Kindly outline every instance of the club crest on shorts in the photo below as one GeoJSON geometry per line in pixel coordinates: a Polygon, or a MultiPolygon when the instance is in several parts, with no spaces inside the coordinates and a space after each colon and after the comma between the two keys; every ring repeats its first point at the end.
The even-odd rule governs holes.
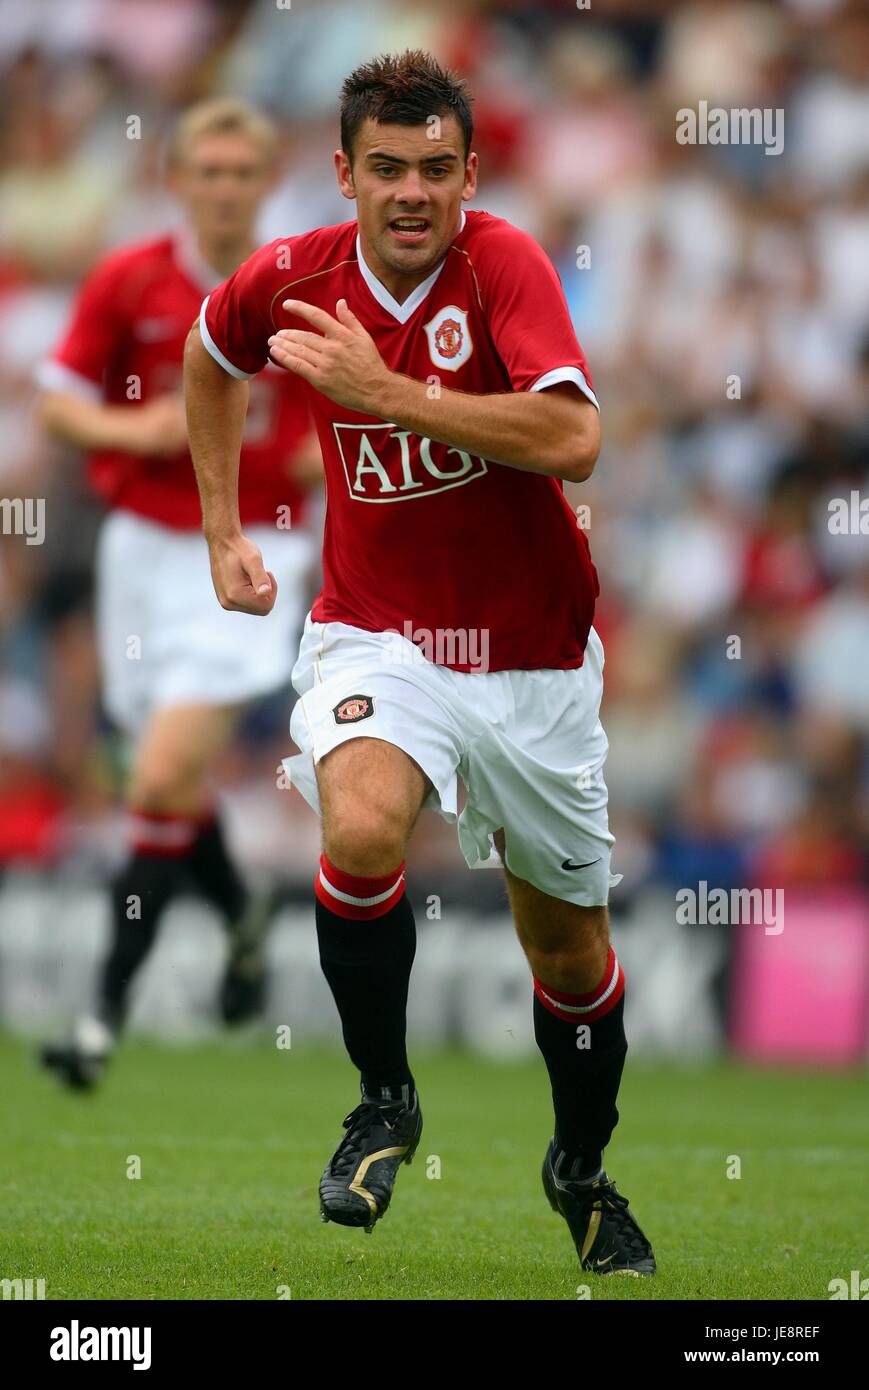
{"type": "Polygon", "coordinates": [[[332,713],[337,724],[345,724],[357,722],[372,716],[374,712],[374,698],[368,695],[360,694],[355,694],[345,698],[334,707],[332,713]]]}
{"type": "Polygon", "coordinates": [[[427,338],[430,358],[434,365],[450,371],[457,371],[471,356],[473,348],[466,311],[451,305],[439,310],[424,327],[427,338]]]}

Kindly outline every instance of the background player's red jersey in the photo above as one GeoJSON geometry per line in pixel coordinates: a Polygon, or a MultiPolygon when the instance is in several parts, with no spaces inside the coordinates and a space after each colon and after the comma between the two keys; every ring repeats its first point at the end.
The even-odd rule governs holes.
{"type": "MultiPolygon", "coordinates": [[[[319,392],[310,392],[326,469],[328,505],[324,543],[324,587],[311,612],[316,621],[342,621],[370,630],[488,632],[489,670],[575,667],[581,665],[598,589],[587,542],[557,480],[500,465],[336,404],[319,392]]],[[[364,263],[355,221],[264,246],[207,299],[200,320],[203,340],[216,359],[237,376],[257,373],[268,359],[268,336],[281,327],[311,327],[280,307],[289,296],[317,305],[332,313],[341,297],[371,334],[388,368],[422,381],[476,394],[537,390],[569,380],[594,401],[587,365],[577,342],[558,277],[549,259],[529,235],[483,212],[469,212],[440,266],[399,305],[364,263]]],[[[456,669],[476,669],[464,662],[447,660],[456,669]]]]}
{"type": "MultiPolygon", "coordinates": [[[[45,388],[85,392],[106,404],[129,405],[138,398],[144,403],[168,392],[181,392],[184,342],[206,292],[218,279],[205,267],[196,263],[185,239],[168,236],[110,254],[91,271],[79,293],[67,332],[50,359],[42,364],[38,379],[45,388]]],[[[290,507],[293,526],[303,519],[307,494],[292,477],[292,457],[312,426],[305,396],[296,379],[273,364],[253,382],[238,479],[242,524],[276,520],[278,507],[290,507]]],[[[179,530],[201,527],[200,503],[190,454],[185,450],[172,457],[146,457],[115,451],[93,452],[89,458],[89,480],[109,506],[127,509],[179,530]]]]}

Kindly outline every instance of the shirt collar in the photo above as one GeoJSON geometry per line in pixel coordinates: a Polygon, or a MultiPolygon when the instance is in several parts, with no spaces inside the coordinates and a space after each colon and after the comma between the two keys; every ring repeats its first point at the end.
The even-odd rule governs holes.
{"type": "MultiPolygon", "coordinates": [[[[404,301],[399,303],[376,276],[365,260],[362,249],[360,235],[357,231],[356,244],[356,252],[360,271],[366,284],[374,297],[381,306],[402,324],[407,322],[417,308],[425,299],[438,278],[446,262],[446,255],[430,275],[414,289],[404,301]]],[[[463,231],[466,223],[466,215],[463,208],[458,235],[463,231]]]]}
{"type": "Polygon", "coordinates": [[[182,226],[175,232],[173,246],[176,263],[182,271],[203,294],[209,294],[228,277],[206,262],[199,251],[193,232],[188,226],[182,226]]]}

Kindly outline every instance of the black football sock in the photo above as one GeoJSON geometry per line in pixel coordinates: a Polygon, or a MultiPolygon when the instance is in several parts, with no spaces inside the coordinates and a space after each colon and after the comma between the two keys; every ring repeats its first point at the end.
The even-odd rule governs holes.
{"type": "Polygon", "coordinates": [[[619,1119],[616,1104],[627,1048],[624,1024],[624,974],[611,947],[606,970],[600,985],[588,995],[569,995],[535,979],[534,1016],[535,1037],[549,1072],[555,1116],[555,1143],[564,1155],[559,1171],[576,1178],[592,1178],[600,1171],[603,1152],[619,1119]]]}
{"type": "Polygon", "coordinates": [[[203,896],[218,908],[230,927],[241,920],[246,909],[248,896],[246,888],[229,855],[220,821],[213,815],[201,824],[189,857],[189,865],[193,879],[203,896]]]}
{"type": "Polygon", "coordinates": [[[413,1102],[415,1092],[406,1052],[406,1009],[409,979],[415,953],[416,937],[413,911],[404,892],[404,864],[383,877],[367,878],[348,874],[334,867],[323,854],[315,883],[317,928],[321,965],[338,1007],[346,1049],[361,1076],[363,1094],[368,1100],[413,1102]]]}
{"type": "Polygon", "coordinates": [[[98,1007],[99,1016],[115,1032],[119,1031],[125,1019],[130,983],[153,945],[162,912],[170,900],[185,888],[188,878],[188,857],[197,829],[195,821],[167,816],[154,816],[137,813],[131,858],[111,887],[111,947],[102,969],[98,1007]]]}

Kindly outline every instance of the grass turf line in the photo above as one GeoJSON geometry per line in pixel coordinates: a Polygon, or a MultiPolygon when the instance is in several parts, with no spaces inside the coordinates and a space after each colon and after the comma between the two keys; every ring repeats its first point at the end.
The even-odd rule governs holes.
{"type": "Polygon", "coordinates": [[[131,1040],[118,1055],[102,1091],[72,1096],[35,1068],[28,1045],[5,1037],[0,1040],[0,1093],[7,1097],[0,1127],[0,1277],[45,1278],[47,1299],[277,1299],[282,1288],[294,1299],[575,1299],[584,1284],[595,1299],[828,1299],[828,1281],[869,1267],[863,1190],[869,1157],[869,1111],[865,1073],[763,1071],[728,1063],[682,1068],[629,1061],[619,1100],[621,1120],[605,1162],[654,1245],[660,1271],[654,1280],[607,1279],[581,1273],[565,1224],[547,1207],[538,1175],[552,1123],[543,1062],[490,1063],[456,1053],[414,1056],[426,1128],[413,1166],[401,1169],[391,1209],[371,1236],[319,1222],[317,1192],[320,1173],[342,1133],[340,1120],[357,1102],[353,1072],[338,1055],[226,1042],[180,1049],[131,1040]],[[141,1180],[126,1177],[129,1155],[141,1158],[141,1180]],[[742,1178],[725,1177],[730,1155],[741,1158],[742,1178]],[[441,1178],[427,1178],[432,1154],[440,1159],[441,1178]]]}

